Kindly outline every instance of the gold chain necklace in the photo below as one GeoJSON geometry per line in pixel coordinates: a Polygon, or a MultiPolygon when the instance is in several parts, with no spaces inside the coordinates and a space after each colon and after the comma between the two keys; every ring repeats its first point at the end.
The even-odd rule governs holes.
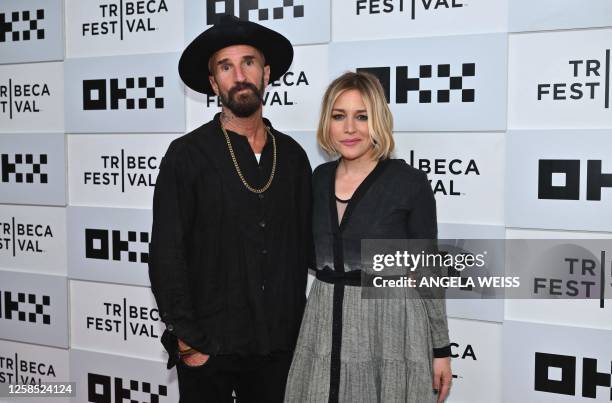
{"type": "Polygon", "coordinates": [[[272,139],[273,149],[273,158],[272,167],[271,171],[270,176],[267,182],[262,188],[258,189],[253,187],[249,185],[244,177],[240,168],[228,135],[224,127],[221,125],[222,130],[235,168],[238,175],[245,187],[250,191],[257,194],[260,194],[266,191],[270,186],[273,180],[275,174],[277,158],[277,153],[275,137],[266,125],[266,132],[270,135],[272,139]]]}

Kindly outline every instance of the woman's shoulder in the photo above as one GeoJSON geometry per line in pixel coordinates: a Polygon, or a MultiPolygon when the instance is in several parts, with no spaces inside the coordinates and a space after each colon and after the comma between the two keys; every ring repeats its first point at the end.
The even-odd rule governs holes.
{"type": "Polygon", "coordinates": [[[334,160],[321,164],[314,169],[313,174],[313,181],[323,180],[325,178],[329,178],[330,175],[334,174],[337,166],[337,161],[334,160]]]}

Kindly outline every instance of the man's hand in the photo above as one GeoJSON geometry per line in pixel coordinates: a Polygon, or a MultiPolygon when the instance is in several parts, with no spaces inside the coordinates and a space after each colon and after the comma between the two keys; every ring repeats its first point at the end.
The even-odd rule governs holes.
{"type": "Polygon", "coordinates": [[[450,357],[443,358],[433,358],[433,389],[438,391],[438,398],[437,403],[443,403],[447,396],[450,388],[452,377],[450,362],[450,357]]]}
{"type": "MultiPolygon", "coordinates": [[[[191,354],[186,355],[181,358],[184,363],[189,366],[195,367],[203,365],[207,362],[210,356],[193,350],[194,352],[191,354]]],[[[191,349],[191,347],[179,339],[178,344],[179,352],[184,351],[191,349]]]]}

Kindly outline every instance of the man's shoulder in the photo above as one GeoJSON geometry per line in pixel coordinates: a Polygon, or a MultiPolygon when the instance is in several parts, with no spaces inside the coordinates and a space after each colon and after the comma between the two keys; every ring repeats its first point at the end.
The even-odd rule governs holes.
{"type": "Polygon", "coordinates": [[[169,146],[165,156],[170,157],[181,158],[186,154],[195,150],[202,150],[205,148],[201,146],[210,137],[213,131],[213,121],[210,121],[197,128],[173,140],[169,146]]]}

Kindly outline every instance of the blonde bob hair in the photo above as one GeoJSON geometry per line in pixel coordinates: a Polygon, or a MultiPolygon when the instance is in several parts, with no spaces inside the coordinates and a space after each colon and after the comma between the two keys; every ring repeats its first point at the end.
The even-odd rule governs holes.
{"type": "Polygon", "coordinates": [[[327,89],[323,98],[319,123],[317,131],[317,139],[319,146],[332,156],[340,154],[335,150],[331,137],[330,126],[333,106],[340,95],[349,90],[357,90],[362,97],[367,110],[369,134],[374,150],[374,157],[379,160],[389,158],[394,149],[393,130],[393,118],[386,101],[384,91],[379,81],[374,75],[363,72],[346,72],[334,80],[327,89]]]}

